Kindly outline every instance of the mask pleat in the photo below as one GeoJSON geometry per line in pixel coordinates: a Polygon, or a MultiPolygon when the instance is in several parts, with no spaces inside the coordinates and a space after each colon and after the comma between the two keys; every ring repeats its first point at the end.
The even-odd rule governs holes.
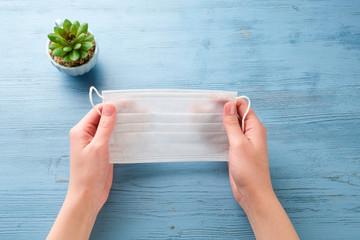
{"type": "Polygon", "coordinates": [[[223,114],[221,113],[164,113],[117,113],[116,124],[125,123],[195,123],[222,123],[223,114]]]}
{"type": "Polygon", "coordinates": [[[225,130],[222,123],[187,123],[183,124],[179,123],[121,123],[116,125],[114,132],[115,133],[138,132],[220,132],[224,133],[225,130]]]}

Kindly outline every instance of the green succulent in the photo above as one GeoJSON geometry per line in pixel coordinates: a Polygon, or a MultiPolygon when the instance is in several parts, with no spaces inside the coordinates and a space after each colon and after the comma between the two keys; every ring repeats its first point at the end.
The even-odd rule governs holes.
{"type": "Polygon", "coordinates": [[[88,51],[93,47],[93,43],[94,37],[91,33],[87,34],[88,28],[88,24],[86,23],[80,24],[77,20],[72,23],[66,18],[64,22],[62,28],[58,27],[54,27],[54,33],[48,34],[48,37],[52,43],[49,47],[52,51],[53,56],[62,57],[64,62],[70,63],[69,62],[78,60],[80,58],[86,58],[88,55],[88,51]]]}

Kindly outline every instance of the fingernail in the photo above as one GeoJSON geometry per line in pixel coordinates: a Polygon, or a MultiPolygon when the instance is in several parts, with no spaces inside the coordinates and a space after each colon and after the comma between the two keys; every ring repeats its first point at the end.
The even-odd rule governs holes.
{"type": "Polygon", "coordinates": [[[104,116],[110,117],[113,113],[114,111],[114,107],[110,104],[105,104],[103,108],[102,113],[104,116]]]}
{"type": "Polygon", "coordinates": [[[233,103],[229,103],[231,104],[227,104],[226,109],[228,115],[234,115],[235,113],[235,104],[233,103]]]}

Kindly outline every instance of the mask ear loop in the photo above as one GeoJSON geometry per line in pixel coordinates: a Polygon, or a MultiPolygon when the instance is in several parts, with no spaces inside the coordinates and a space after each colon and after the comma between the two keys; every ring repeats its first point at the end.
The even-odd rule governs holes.
{"type": "Polygon", "coordinates": [[[242,131],[245,132],[245,119],[250,109],[251,103],[250,99],[248,98],[250,97],[244,96],[240,96],[235,99],[246,99],[248,103],[248,106],[246,111],[242,118],[242,123],[241,128],[242,126],[242,131]]]}
{"type": "Polygon", "coordinates": [[[99,97],[102,99],[103,99],[103,97],[94,86],[91,86],[89,90],[89,98],[90,102],[93,107],[99,114],[101,117],[101,111],[100,113],[99,109],[96,108],[93,102],[92,96],[92,92],[95,91],[95,92],[98,96],[99,97]]]}

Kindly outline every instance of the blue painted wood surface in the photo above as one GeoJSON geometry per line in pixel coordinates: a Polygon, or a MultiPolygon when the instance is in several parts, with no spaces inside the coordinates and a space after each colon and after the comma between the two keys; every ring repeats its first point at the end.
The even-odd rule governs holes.
{"type": "MultiPolygon", "coordinates": [[[[0,0],[0,7],[0,201],[0,239],[38,239],[45,238],[60,208],[66,193],[69,175],[69,141],[68,132],[90,108],[88,97],[89,86],[94,85],[99,89],[170,88],[232,90],[247,95],[252,99],[253,107],[268,129],[268,140],[272,181],[277,194],[302,239],[360,239],[360,2],[355,0],[291,1],[216,0],[150,1],[143,0],[103,1],[24,1],[0,0]],[[99,63],[90,73],[82,77],[71,77],[60,74],[50,64],[45,53],[46,34],[52,31],[54,18],[86,21],[98,39],[100,48],[99,63]]],[[[108,202],[100,212],[91,239],[254,239],[253,233],[244,213],[234,201],[228,179],[227,163],[165,163],[161,164],[117,165],[114,171],[114,181],[108,202]]]]}

